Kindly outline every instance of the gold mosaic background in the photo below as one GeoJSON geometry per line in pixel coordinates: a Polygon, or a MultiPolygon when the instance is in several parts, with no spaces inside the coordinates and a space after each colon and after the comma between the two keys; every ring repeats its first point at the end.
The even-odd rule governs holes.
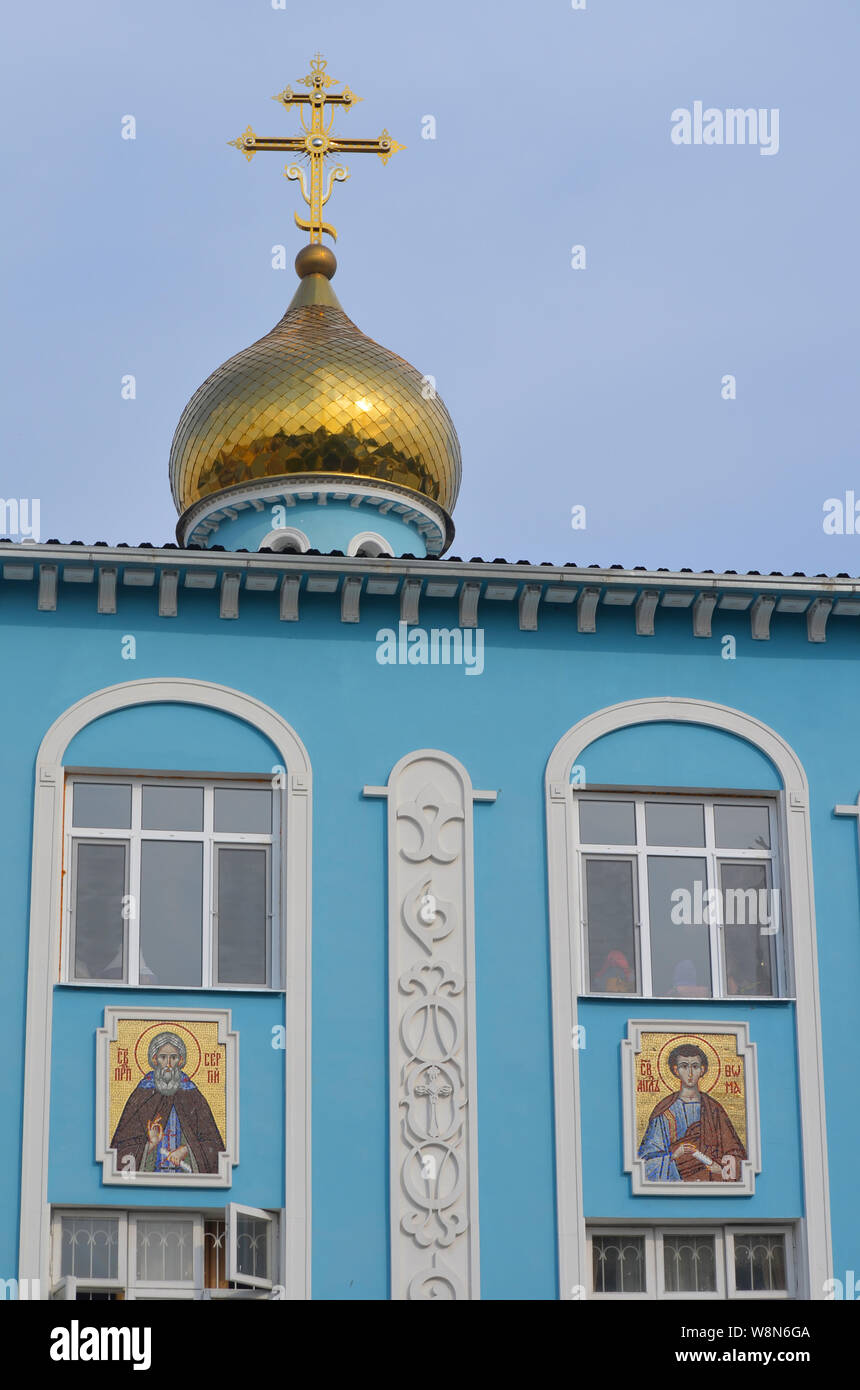
{"type": "Polygon", "coordinates": [[[421,374],[406,361],[376,344],[356,327],[338,306],[314,303],[291,307],[270,333],[220,366],[193,394],[179,422],[171,449],[170,472],[174,500],[180,513],[201,498],[237,484],[300,473],[338,473],[392,482],[426,495],[451,513],[459,490],[461,471],[460,447],[454,426],[441,398],[423,399],[421,374]]]}
{"type": "Polygon", "coordinates": [[[679,1090],[680,1082],[668,1070],[668,1056],[675,1046],[687,1043],[701,1047],[709,1059],[708,1069],[700,1081],[700,1091],[708,1094],[721,1104],[746,1148],[747,1143],[744,1057],[737,1054],[735,1035],[649,1032],[641,1034],[642,1050],[634,1056],[634,1094],[636,1109],[636,1149],[642,1141],[654,1106],[665,1096],[679,1090]],[[637,1088],[640,1080],[656,1082],[657,1089],[641,1091],[637,1088]],[[733,1091],[736,1083],[739,1092],[733,1091]]]}
{"type": "Polygon", "coordinates": [[[147,1058],[147,1048],[152,1038],[163,1031],[174,1032],[184,1041],[187,1051],[185,1073],[195,1084],[207,1100],[222,1139],[226,1144],[226,1048],[218,1042],[218,1025],[216,1021],[186,1023],[166,1018],[162,1020],[119,1019],[117,1023],[117,1040],[109,1044],[109,1140],[113,1135],[127,1099],[150,1068],[147,1058]],[[214,1070],[219,1072],[219,1082],[208,1081],[208,1073],[214,1070]],[[217,1064],[214,1060],[216,1052],[220,1058],[217,1064]],[[131,1079],[127,1075],[127,1069],[131,1070],[131,1079]]]}

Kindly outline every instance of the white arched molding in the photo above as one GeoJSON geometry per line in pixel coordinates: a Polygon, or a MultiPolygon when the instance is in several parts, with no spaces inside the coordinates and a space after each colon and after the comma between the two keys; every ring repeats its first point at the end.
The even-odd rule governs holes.
{"type": "Polygon", "coordinates": [[[290,552],[302,554],[306,553],[310,547],[310,542],[306,533],[295,527],[281,527],[268,532],[260,542],[259,549],[267,548],[275,552],[282,553],[290,552]]]}
{"type": "Polygon", "coordinates": [[[50,1224],[47,1194],[48,1173],[53,992],[59,977],[64,777],[63,758],[72,739],[94,720],[123,709],[150,704],[195,705],[219,711],[253,726],[272,743],[286,772],[286,813],[282,820],[283,843],[281,900],[288,929],[285,938],[285,1207],[281,1224],[281,1279],[289,1300],[310,1297],[310,1194],[311,770],[307,751],[292,727],[271,708],[250,696],[228,687],[190,678],[152,678],[118,684],[89,694],[63,712],[46,733],[37,755],[34,813],[25,1062],[19,1278],[40,1278],[43,1298],[49,1295],[50,1224]]]}
{"type": "Polygon", "coordinates": [[[712,702],[686,698],[659,697],[623,702],[591,714],[572,727],[553,749],[546,770],[546,791],[553,1014],[560,1298],[571,1298],[573,1288],[589,1288],[582,1189],[579,1053],[571,1045],[583,983],[580,977],[578,868],[573,846],[574,789],[570,785],[571,770],[587,747],[607,734],[626,727],[658,722],[704,725],[738,736],[760,750],[778,770],[782,782],[778,814],[788,904],[783,908],[783,921],[788,923],[788,969],[794,981],[805,1216],[799,1242],[800,1298],[822,1299],[832,1264],[819,989],[813,888],[808,786],[803,766],[792,748],[773,729],[746,713],[712,702]]]}
{"type": "Polygon", "coordinates": [[[389,542],[378,532],[370,531],[362,531],[353,536],[348,545],[347,556],[354,557],[360,554],[370,557],[376,557],[385,556],[393,558],[393,550],[389,542]]]}

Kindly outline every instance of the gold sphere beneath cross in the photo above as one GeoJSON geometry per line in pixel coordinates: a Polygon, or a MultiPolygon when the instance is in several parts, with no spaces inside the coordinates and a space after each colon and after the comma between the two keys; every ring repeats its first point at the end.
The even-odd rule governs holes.
{"type": "Polygon", "coordinates": [[[337,267],[337,261],[333,251],[327,245],[311,243],[305,246],[300,250],[295,259],[295,266],[296,272],[300,279],[313,274],[321,274],[330,280],[335,274],[337,267]]]}

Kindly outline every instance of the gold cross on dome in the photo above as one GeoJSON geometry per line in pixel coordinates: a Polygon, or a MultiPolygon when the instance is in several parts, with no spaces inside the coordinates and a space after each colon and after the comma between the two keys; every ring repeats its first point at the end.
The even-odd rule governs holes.
{"type": "Polygon", "coordinates": [[[302,156],[309,171],[309,188],[305,178],[306,168],[296,163],[285,165],[285,178],[299,181],[303,197],[310,210],[308,219],[294,215],[298,227],[309,232],[311,244],[321,244],[323,231],[336,240],[337,234],[334,226],[322,220],[322,211],[330,196],[335,181],[343,181],[350,177],[348,169],[338,165],[329,171],[325,180],[325,162],[328,157],[343,153],[375,153],[386,163],[392,154],[407,147],[395,141],[385,129],[377,139],[352,139],[333,136],[331,132],[337,106],[348,109],[361,100],[345,84],[341,93],[329,93],[328,89],[337,81],[326,73],[327,61],[319,53],[311,60],[311,72],[299,82],[310,91],[296,94],[289,86],[273,98],[287,108],[298,107],[304,135],[292,137],[258,137],[249,124],[243,135],[228,143],[241,151],[249,162],[257,151],[267,150],[293,152],[302,156]],[[305,117],[309,106],[310,125],[305,117]]]}

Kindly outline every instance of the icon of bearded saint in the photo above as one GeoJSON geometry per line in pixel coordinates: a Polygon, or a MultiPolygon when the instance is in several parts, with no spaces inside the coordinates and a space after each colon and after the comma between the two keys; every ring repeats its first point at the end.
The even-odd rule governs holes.
{"type": "Polygon", "coordinates": [[[154,1037],[148,1046],[147,1055],[151,1070],[141,1080],[126,1101],[111,1142],[119,1169],[131,1155],[135,1171],[148,1172],[218,1174],[219,1154],[226,1151],[207,1099],[183,1071],[188,1051],[181,1038],[174,1033],[162,1032],[154,1037]]]}

